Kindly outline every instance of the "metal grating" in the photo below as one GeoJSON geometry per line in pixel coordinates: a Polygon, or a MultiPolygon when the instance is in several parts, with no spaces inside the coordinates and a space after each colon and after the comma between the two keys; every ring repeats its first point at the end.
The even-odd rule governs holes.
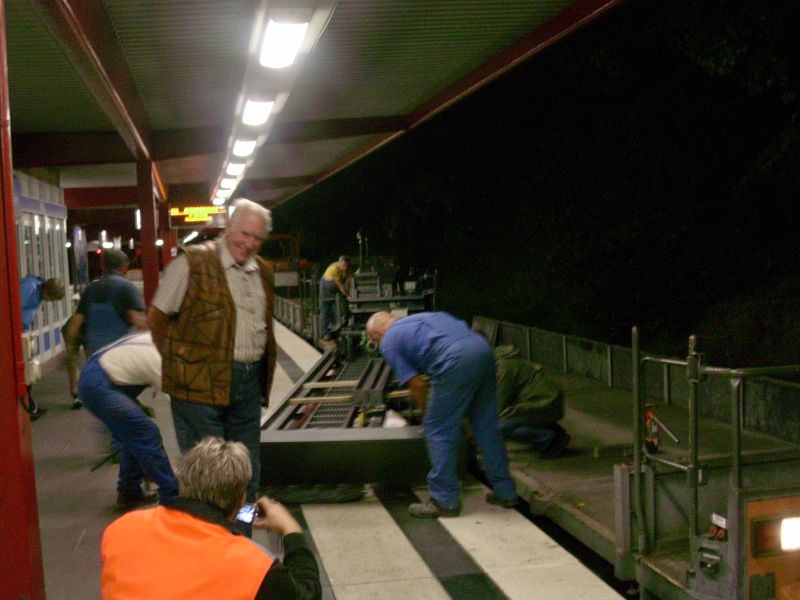
{"type": "Polygon", "coordinates": [[[309,429],[332,428],[343,428],[348,425],[352,413],[355,408],[352,403],[331,404],[320,404],[315,412],[309,419],[304,428],[309,429]]]}
{"type": "MultiPolygon", "coordinates": [[[[347,427],[351,420],[353,413],[358,408],[349,401],[340,403],[319,404],[304,426],[307,429],[330,428],[340,428],[347,427]]],[[[369,364],[370,360],[368,356],[357,356],[347,362],[335,379],[340,380],[360,380],[369,364]]],[[[333,388],[328,390],[325,395],[336,395],[351,394],[356,387],[347,387],[345,388],[333,388]]]]}

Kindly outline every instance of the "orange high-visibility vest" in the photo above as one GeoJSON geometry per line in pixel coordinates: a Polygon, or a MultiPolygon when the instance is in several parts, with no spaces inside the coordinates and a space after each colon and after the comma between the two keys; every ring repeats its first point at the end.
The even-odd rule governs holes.
{"type": "Polygon", "coordinates": [[[202,520],[185,512],[160,506],[156,508],[129,512],[111,524],[104,533],[102,541],[103,568],[101,581],[103,598],[107,600],[140,600],[144,598],[157,598],[161,600],[253,599],[273,561],[263,550],[246,537],[235,535],[222,526],[202,520]]]}

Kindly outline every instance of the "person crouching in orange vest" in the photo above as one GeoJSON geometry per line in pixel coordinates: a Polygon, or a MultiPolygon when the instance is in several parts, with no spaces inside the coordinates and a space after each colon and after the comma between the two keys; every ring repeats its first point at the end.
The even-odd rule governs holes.
{"type": "Polygon", "coordinates": [[[109,525],[102,538],[102,597],[107,600],[122,600],[155,597],[165,600],[176,599],[317,599],[322,597],[318,566],[302,534],[302,528],[283,505],[266,497],[259,498],[254,505],[245,505],[246,489],[253,472],[248,452],[243,443],[208,437],[202,440],[181,459],[176,473],[180,488],[180,498],[171,505],[129,512],[109,525]],[[266,530],[283,535],[284,563],[274,559],[259,545],[239,533],[235,523],[238,518],[246,522],[250,519],[254,528],[266,530]]]}

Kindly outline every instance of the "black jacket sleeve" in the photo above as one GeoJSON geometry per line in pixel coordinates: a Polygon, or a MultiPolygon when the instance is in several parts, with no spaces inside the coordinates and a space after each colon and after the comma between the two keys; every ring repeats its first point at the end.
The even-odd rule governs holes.
{"type": "Polygon", "coordinates": [[[318,566],[302,534],[296,533],[284,536],[284,558],[283,563],[275,560],[265,576],[256,596],[256,600],[276,599],[287,600],[319,600],[321,596],[321,586],[318,566]]]}

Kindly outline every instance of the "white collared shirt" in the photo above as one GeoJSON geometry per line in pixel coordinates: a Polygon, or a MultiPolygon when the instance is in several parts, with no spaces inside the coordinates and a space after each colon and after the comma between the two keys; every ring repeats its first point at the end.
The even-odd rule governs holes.
{"type": "MultiPolygon", "coordinates": [[[[267,341],[267,325],[265,320],[266,306],[266,298],[262,284],[259,265],[254,257],[248,258],[243,265],[238,265],[228,251],[223,235],[213,242],[217,245],[229,290],[236,306],[236,328],[234,346],[234,360],[240,362],[256,362],[262,357],[267,341]]],[[[168,265],[151,304],[169,316],[179,312],[188,284],[189,268],[186,256],[181,254],[168,265]]]]}

